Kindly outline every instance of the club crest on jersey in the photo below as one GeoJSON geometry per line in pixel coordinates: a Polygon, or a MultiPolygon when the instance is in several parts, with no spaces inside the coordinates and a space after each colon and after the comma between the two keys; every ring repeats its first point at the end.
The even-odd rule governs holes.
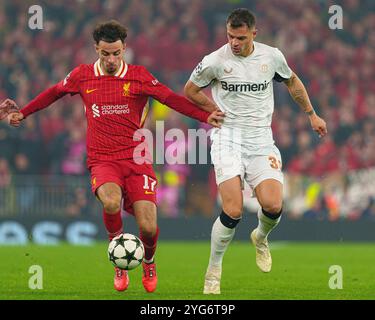
{"type": "Polygon", "coordinates": [[[129,81],[128,83],[124,83],[123,88],[123,96],[129,96],[130,94],[130,84],[131,84],[129,81]]]}
{"type": "Polygon", "coordinates": [[[233,68],[229,67],[225,67],[227,68],[224,68],[224,72],[228,74],[232,72],[233,68]]]}
{"type": "Polygon", "coordinates": [[[268,65],[266,64],[262,64],[261,66],[261,70],[264,74],[265,73],[268,71],[268,65]]]}

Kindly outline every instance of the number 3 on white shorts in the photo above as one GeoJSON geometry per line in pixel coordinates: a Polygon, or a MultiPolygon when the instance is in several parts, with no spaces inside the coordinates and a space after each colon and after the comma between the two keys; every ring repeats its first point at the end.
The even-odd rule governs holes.
{"type": "Polygon", "coordinates": [[[150,177],[146,175],[143,175],[144,179],[144,184],[143,189],[153,192],[155,191],[155,187],[157,183],[157,180],[150,177]]]}
{"type": "Polygon", "coordinates": [[[268,157],[269,162],[270,160],[270,164],[271,168],[281,170],[282,166],[281,161],[276,158],[275,156],[271,155],[269,156],[268,157]]]}

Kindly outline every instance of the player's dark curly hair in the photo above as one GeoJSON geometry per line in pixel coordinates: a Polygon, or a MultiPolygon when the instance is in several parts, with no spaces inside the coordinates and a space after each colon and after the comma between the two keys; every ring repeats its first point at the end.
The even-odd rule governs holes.
{"type": "Polygon", "coordinates": [[[250,29],[255,26],[256,22],[256,19],[254,14],[247,9],[245,8],[239,8],[234,10],[229,14],[229,15],[226,22],[233,28],[237,28],[241,27],[245,25],[250,29]]]}
{"type": "Polygon", "coordinates": [[[106,22],[100,23],[96,26],[93,32],[93,37],[97,45],[101,40],[103,41],[111,43],[120,40],[121,40],[123,44],[127,36],[127,29],[118,22],[119,21],[113,20],[111,20],[106,22]]]}

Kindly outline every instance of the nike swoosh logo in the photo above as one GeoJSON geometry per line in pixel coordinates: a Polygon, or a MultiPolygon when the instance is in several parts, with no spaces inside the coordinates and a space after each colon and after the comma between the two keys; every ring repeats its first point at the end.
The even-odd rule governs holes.
{"type": "Polygon", "coordinates": [[[98,89],[86,89],[86,94],[89,94],[97,90],[98,89]]]}
{"type": "Polygon", "coordinates": [[[227,73],[232,73],[230,72],[234,69],[230,68],[228,69],[224,68],[224,72],[227,73]]]}
{"type": "Polygon", "coordinates": [[[147,191],[145,191],[145,194],[148,195],[155,194],[155,192],[147,191]]]}

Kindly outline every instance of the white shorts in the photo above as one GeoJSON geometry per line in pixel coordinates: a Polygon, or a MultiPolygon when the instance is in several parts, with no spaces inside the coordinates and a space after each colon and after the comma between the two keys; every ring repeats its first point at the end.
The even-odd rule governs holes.
{"type": "Polygon", "coordinates": [[[241,179],[243,189],[245,180],[253,191],[259,183],[267,179],[274,179],[283,184],[284,180],[282,170],[282,161],[280,153],[276,146],[267,149],[271,150],[268,155],[250,155],[238,150],[234,147],[217,143],[214,141],[211,147],[211,157],[215,171],[217,185],[238,175],[241,179]]]}

